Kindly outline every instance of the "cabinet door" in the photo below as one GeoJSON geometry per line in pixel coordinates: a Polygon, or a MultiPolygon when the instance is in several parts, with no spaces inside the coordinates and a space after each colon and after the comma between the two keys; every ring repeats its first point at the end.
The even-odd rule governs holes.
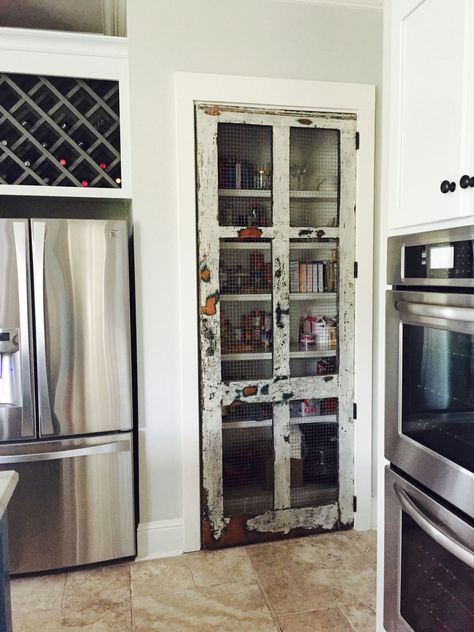
{"type": "Polygon", "coordinates": [[[391,2],[390,15],[390,79],[389,102],[387,106],[390,110],[389,227],[394,228],[418,225],[458,217],[467,201],[466,192],[459,187],[459,180],[469,163],[467,152],[470,144],[465,135],[468,118],[468,30],[471,0],[461,0],[448,4],[443,0],[399,0],[391,2]],[[456,190],[443,194],[439,187],[444,180],[456,183],[456,190]]]}
{"type": "Polygon", "coordinates": [[[200,294],[200,334],[203,546],[207,548],[248,543],[294,533],[304,533],[348,527],[353,524],[353,368],[354,278],[355,116],[350,114],[320,116],[297,112],[284,113],[204,105],[196,107],[200,294]]]}

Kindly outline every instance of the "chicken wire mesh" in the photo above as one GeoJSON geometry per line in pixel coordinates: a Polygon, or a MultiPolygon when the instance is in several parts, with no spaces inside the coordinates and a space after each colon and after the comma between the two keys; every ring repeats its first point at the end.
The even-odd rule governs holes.
{"type": "Polygon", "coordinates": [[[329,240],[316,242],[305,240],[291,240],[290,245],[290,372],[292,376],[326,375],[337,371],[338,327],[338,240],[329,240]]]}
{"type": "Polygon", "coordinates": [[[244,515],[255,515],[273,508],[273,412],[272,405],[267,403],[247,403],[237,401],[222,409],[223,465],[223,489],[224,511],[225,516],[244,515]]]}
{"type": "Polygon", "coordinates": [[[335,130],[308,128],[290,128],[290,226],[327,227],[334,227],[339,225],[339,181],[340,147],[340,132],[335,130]]]}
{"type": "Polygon", "coordinates": [[[217,140],[218,152],[219,219],[219,224],[223,226],[233,225],[248,226],[270,226],[272,221],[272,202],[271,198],[272,180],[272,126],[224,123],[219,123],[217,140]]]}
{"type": "Polygon", "coordinates": [[[221,240],[220,259],[221,335],[222,365],[222,379],[226,381],[235,380],[269,378],[272,373],[272,339],[273,331],[272,308],[272,278],[271,245],[270,241],[257,241],[221,240]]]}
{"type": "Polygon", "coordinates": [[[338,425],[337,420],[338,402],[336,398],[293,400],[290,404],[291,501],[291,507],[319,506],[332,503],[337,501],[338,493],[338,425]]]}

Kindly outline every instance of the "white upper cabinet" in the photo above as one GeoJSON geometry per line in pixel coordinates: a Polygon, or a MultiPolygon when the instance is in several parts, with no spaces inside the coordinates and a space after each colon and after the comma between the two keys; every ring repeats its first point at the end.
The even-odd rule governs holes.
{"type": "Polygon", "coordinates": [[[390,115],[388,127],[389,143],[389,230],[432,223],[474,213],[474,188],[461,189],[460,180],[464,174],[474,176],[472,117],[474,113],[471,76],[473,67],[470,48],[473,21],[472,10],[473,0],[458,0],[450,4],[444,0],[393,0],[387,4],[389,24],[389,85],[388,94],[390,115]]]}

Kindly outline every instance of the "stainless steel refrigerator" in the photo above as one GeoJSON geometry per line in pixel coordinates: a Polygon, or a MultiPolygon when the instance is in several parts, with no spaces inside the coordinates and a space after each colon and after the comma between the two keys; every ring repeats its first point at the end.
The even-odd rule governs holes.
{"type": "Polygon", "coordinates": [[[133,420],[132,403],[128,223],[122,220],[46,219],[0,219],[0,470],[13,469],[19,473],[20,481],[9,508],[9,528],[11,572],[20,573],[67,567],[135,555],[135,536],[132,433],[133,420]]]}

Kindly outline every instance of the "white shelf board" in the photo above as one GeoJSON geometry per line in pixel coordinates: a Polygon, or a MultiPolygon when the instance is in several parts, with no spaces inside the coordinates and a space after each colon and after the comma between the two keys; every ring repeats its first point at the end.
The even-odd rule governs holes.
{"type": "Polygon", "coordinates": [[[294,417],[290,417],[290,424],[294,424],[298,425],[305,424],[331,423],[337,423],[337,414],[331,415],[320,415],[314,416],[294,417]]]}
{"type": "Polygon", "coordinates": [[[298,301],[305,300],[323,300],[327,299],[330,300],[334,300],[338,297],[336,293],[328,292],[307,292],[301,293],[291,292],[289,295],[290,300],[298,301]]]}
{"type": "Polygon", "coordinates": [[[319,249],[330,250],[336,250],[339,245],[335,243],[321,242],[317,242],[305,241],[297,242],[290,240],[290,250],[312,250],[316,249],[321,250],[319,249]]]}
{"type": "Polygon", "coordinates": [[[267,189],[219,189],[218,192],[219,197],[238,197],[251,198],[255,197],[270,198],[271,196],[271,190],[267,189]]]}
{"type": "Polygon", "coordinates": [[[272,352],[250,352],[248,353],[234,353],[222,354],[221,359],[223,361],[243,361],[266,360],[272,360],[272,352]]]}
{"type": "Polygon", "coordinates": [[[290,190],[290,199],[315,199],[323,201],[337,201],[338,197],[337,192],[333,192],[327,193],[315,190],[314,191],[310,190],[309,191],[303,190],[290,190]]]}
{"type": "Polygon", "coordinates": [[[244,421],[224,422],[222,424],[222,429],[229,429],[231,428],[236,429],[247,428],[268,427],[273,425],[273,419],[266,419],[264,420],[248,420],[244,421]]]}
{"type": "Polygon", "coordinates": [[[269,293],[267,294],[260,294],[257,293],[253,294],[220,294],[220,301],[233,302],[258,302],[271,301],[273,296],[269,293]]]}
{"type": "Polygon", "coordinates": [[[270,250],[271,246],[270,241],[263,241],[247,242],[235,241],[229,242],[225,241],[221,241],[220,246],[220,250],[270,250]]]}
{"type": "Polygon", "coordinates": [[[336,349],[330,349],[318,347],[317,345],[311,345],[305,346],[297,344],[292,344],[290,347],[290,359],[299,359],[317,357],[323,358],[326,357],[334,357],[337,353],[336,349]]]}

